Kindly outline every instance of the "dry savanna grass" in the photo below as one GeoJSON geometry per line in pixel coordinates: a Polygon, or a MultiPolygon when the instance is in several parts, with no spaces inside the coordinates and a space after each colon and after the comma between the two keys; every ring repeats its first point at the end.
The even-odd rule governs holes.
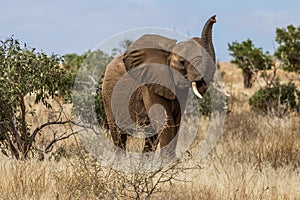
{"type": "MultiPolygon", "coordinates": [[[[252,89],[243,90],[241,71],[229,63],[221,63],[221,70],[225,71],[224,80],[232,96],[229,100],[231,111],[227,116],[222,135],[214,148],[206,158],[199,160],[200,141],[203,137],[208,127],[209,119],[203,118],[196,138],[190,150],[178,161],[176,165],[156,172],[133,174],[128,174],[116,171],[106,167],[92,158],[80,144],[79,140],[74,137],[57,144],[57,147],[53,151],[57,157],[49,156],[43,161],[34,160],[22,161],[17,161],[1,156],[0,167],[0,199],[142,199],[146,198],[153,199],[300,199],[300,118],[296,115],[279,118],[258,115],[250,110],[247,104],[247,99],[259,88],[256,83],[252,89]]],[[[292,76],[297,81],[300,75],[280,73],[284,82],[292,76]]],[[[40,120],[47,120],[45,113],[41,108],[40,120]]],[[[57,131],[64,131],[69,127],[57,127],[57,131]]],[[[51,129],[49,133],[56,131],[51,129]]],[[[48,138],[44,136],[40,138],[48,138]]]]}

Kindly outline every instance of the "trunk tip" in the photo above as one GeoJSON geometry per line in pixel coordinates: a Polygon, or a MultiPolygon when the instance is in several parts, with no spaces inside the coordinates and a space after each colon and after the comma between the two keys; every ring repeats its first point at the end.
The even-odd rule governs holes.
{"type": "Polygon", "coordinates": [[[216,15],[214,15],[210,18],[211,22],[215,23],[216,21],[216,15]]]}

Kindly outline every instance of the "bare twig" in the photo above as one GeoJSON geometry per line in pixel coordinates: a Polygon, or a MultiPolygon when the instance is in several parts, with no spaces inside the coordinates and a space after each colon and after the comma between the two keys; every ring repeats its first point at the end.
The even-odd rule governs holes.
{"type": "Polygon", "coordinates": [[[66,132],[61,135],[60,137],[56,138],[54,134],[54,139],[47,145],[44,151],[46,152],[44,153],[48,153],[52,150],[49,150],[53,148],[51,148],[56,142],[60,142],[59,141],[67,139],[72,136],[78,134],[78,133],[83,131],[84,129],[74,132],[72,132],[66,135],[66,132]]]}

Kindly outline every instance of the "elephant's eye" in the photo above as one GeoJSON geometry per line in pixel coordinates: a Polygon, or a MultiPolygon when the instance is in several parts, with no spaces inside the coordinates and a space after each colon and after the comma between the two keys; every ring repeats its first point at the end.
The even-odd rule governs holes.
{"type": "Polygon", "coordinates": [[[179,62],[181,65],[185,65],[185,60],[181,58],[179,61],[179,62]]]}

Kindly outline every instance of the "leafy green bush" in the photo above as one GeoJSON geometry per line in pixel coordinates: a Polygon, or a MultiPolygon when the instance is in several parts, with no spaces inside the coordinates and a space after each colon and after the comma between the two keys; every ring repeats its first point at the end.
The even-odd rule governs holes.
{"type": "Polygon", "coordinates": [[[80,117],[83,122],[92,123],[99,123],[103,126],[106,120],[102,98],[101,89],[102,91],[102,81],[105,69],[108,63],[114,58],[99,49],[94,51],[90,51],[80,56],[76,54],[71,54],[65,55],[65,61],[64,66],[71,71],[72,78],[69,90],[73,92],[72,97],[73,103],[73,109],[75,116],[80,117]],[[95,110],[97,119],[95,119],[94,112],[95,110]],[[73,89],[73,84],[76,86],[73,89]],[[75,77],[77,81],[75,82],[75,77]]]}
{"type": "Polygon", "coordinates": [[[227,109],[227,97],[226,97],[217,91],[211,91],[214,90],[215,89],[210,89],[212,90],[207,92],[204,94],[202,99],[198,99],[199,111],[200,115],[210,117],[212,113],[212,112],[216,112],[223,111],[227,109]]]}
{"type": "Polygon", "coordinates": [[[198,99],[199,111],[199,112],[201,115],[209,117],[211,114],[212,109],[212,105],[210,97],[210,94],[208,93],[206,93],[204,94],[202,99],[198,99]]]}
{"type": "Polygon", "coordinates": [[[32,127],[32,123],[28,123],[27,116],[29,112],[33,116],[37,114],[29,108],[33,105],[27,105],[24,98],[28,95],[33,96],[35,100],[34,103],[36,104],[40,102],[47,108],[52,108],[48,100],[55,96],[64,89],[64,81],[68,75],[65,70],[61,68],[61,63],[62,59],[56,55],[51,55],[49,56],[42,52],[36,52],[34,48],[30,48],[25,45],[22,47],[17,39],[12,37],[0,42],[0,148],[2,153],[17,159],[26,159],[33,148],[35,137],[40,134],[43,128],[50,125],[68,123],[61,121],[60,117],[55,121],[49,121],[38,127],[32,127]]]}
{"type": "Polygon", "coordinates": [[[294,83],[282,84],[277,81],[274,85],[273,87],[269,87],[261,88],[249,99],[249,104],[253,110],[266,114],[270,114],[278,116],[282,116],[286,114],[297,110],[299,106],[299,102],[297,104],[297,99],[299,100],[300,98],[300,92],[296,87],[294,83]]]}

